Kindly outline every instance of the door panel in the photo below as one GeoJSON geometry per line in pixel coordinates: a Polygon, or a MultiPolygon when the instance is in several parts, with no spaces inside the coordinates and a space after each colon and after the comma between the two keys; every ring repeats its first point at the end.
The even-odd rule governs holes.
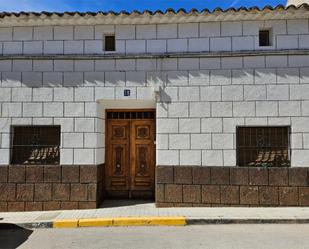
{"type": "Polygon", "coordinates": [[[107,147],[106,160],[106,191],[108,195],[113,197],[117,196],[136,197],[153,197],[154,193],[155,165],[155,147],[154,143],[155,133],[155,127],[154,120],[111,120],[107,120],[107,138],[106,142],[107,147]]]}
{"type": "Polygon", "coordinates": [[[154,128],[153,121],[143,121],[132,121],[131,128],[131,190],[136,191],[154,191],[154,171],[155,167],[154,158],[154,128]]]}
{"type": "Polygon", "coordinates": [[[115,191],[128,191],[130,183],[129,159],[129,141],[130,143],[129,131],[130,123],[127,121],[109,120],[107,124],[108,129],[107,138],[108,143],[107,143],[106,166],[106,192],[115,191]]]}

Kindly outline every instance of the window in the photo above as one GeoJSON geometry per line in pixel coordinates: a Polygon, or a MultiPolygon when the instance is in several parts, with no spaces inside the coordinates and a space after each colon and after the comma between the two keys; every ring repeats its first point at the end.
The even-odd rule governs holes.
{"type": "Polygon", "coordinates": [[[113,35],[108,35],[104,36],[105,51],[115,51],[115,36],[113,35]]]}
{"type": "Polygon", "coordinates": [[[266,46],[271,46],[270,36],[271,34],[270,30],[260,30],[259,33],[259,46],[263,47],[266,46]]]}
{"type": "Polygon", "coordinates": [[[60,144],[60,126],[13,126],[11,134],[11,163],[14,164],[48,164],[53,165],[60,164],[60,154],[59,150],[60,144]]]}
{"type": "Polygon", "coordinates": [[[276,167],[286,167],[290,166],[289,136],[290,131],[289,127],[237,127],[237,137],[236,141],[237,147],[237,166],[253,166],[276,167]]]}

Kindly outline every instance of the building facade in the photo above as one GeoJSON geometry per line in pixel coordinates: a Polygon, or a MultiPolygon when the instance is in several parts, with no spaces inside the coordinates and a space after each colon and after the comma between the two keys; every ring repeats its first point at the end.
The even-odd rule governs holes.
{"type": "Polygon", "coordinates": [[[309,164],[309,6],[305,4],[297,7],[255,8],[223,11],[219,9],[209,12],[185,11],[114,13],[40,13],[2,14],[0,24],[0,70],[1,74],[0,103],[0,211],[6,211],[96,208],[106,198],[154,198],[158,207],[167,206],[309,206],[308,168],[309,164]]]}

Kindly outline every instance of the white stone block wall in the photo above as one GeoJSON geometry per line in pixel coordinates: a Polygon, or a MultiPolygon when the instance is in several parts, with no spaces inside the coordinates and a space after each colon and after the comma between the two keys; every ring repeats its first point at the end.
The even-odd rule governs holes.
{"type": "Polygon", "coordinates": [[[57,26],[35,27],[0,27],[0,54],[6,55],[15,54],[98,54],[124,53],[128,54],[135,53],[196,52],[204,52],[254,50],[273,50],[296,49],[309,49],[309,24],[308,19],[303,19],[291,20],[250,21],[210,22],[201,23],[134,25],[99,25],[77,26],[57,26]],[[271,46],[267,47],[259,47],[258,40],[258,31],[261,29],[271,29],[271,46]],[[116,37],[116,52],[103,52],[103,46],[104,44],[103,37],[114,33],[116,37]]]}
{"type": "Polygon", "coordinates": [[[308,166],[309,160],[308,140],[309,124],[308,84],[309,56],[305,55],[273,56],[262,56],[230,58],[219,58],[219,67],[212,69],[214,65],[204,66],[201,70],[201,62],[208,59],[200,58],[200,63],[196,63],[196,58],[186,58],[186,64],[182,63],[182,59],[178,59],[179,70],[173,68],[172,74],[168,71],[157,81],[163,81],[164,89],[161,95],[170,101],[163,101],[157,105],[157,130],[158,134],[157,149],[157,165],[179,165],[236,166],[236,126],[291,126],[291,152],[292,166],[308,166]],[[168,94],[171,90],[176,91],[177,94],[168,94]]]}
{"type": "Polygon", "coordinates": [[[104,106],[97,101],[102,99],[119,100],[131,99],[140,100],[153,100],[153,85],[161,85],[160,98],[157,104],[157,165],[177,165],[236,166],[236,125],[290,125],[291,129],[292,166],[309,166],[309,55],[282,55],[226,56],[208,57],[203,55],[185,59],[181,54],[174,58],[133,58],[71,59],[70,54],[103,54],[103,38],[105,34],[116,34],[116,54],[144,53],[205,52],[256,50],[309,49],[309,35],[308,20],[272,20],[270,21],[248,21],[195,23],[183,24],[67,26],[43,27],[0,27],[0,55],[9,56],[0,60],[1,85],[0,95],[0,164],[9,164],[10,125],[61,125],[61,164],[96,164],[104,162],[105,152],[105,127],[104,106]],[[258,47],[258,31],[262,28],[270,28],[272,35],[272,47],[258,47]],[[16,59],[12,54],[37,55],[45,55],[39,59],[30,58],[16,59]],[[47,57],[54,54],[69,55],[64,59],[47,57]],[[123,89],[131,89],[131,96],[123,97],[123,89]]]}

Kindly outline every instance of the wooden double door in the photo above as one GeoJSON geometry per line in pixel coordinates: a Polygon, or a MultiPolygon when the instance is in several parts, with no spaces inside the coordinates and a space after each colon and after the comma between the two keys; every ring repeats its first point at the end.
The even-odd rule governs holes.
{"type": "Polygon", "coordinates": [[[105,178],[106,188],[105,188],[107,196],[115,198],[141,198],[145,199],[154,197],[155,176],[155,124],[154,119],[115,119],[111,118],[107,119],[106,148],[106,165],[105,178]]]}

